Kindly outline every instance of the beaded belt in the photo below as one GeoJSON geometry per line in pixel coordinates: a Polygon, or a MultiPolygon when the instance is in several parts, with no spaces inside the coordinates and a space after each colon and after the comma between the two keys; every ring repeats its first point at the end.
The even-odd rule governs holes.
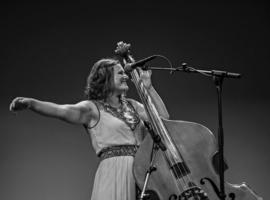
{"type": "Polygon", "coordinates": [[[136,145],[116,145],[118,146],[113,146],[104,148],[99,152],[98,157],[100,157],[101,160],[103,160],[107,158],[119,156],[135,156],[136,150],[137,152],[138,146],[136,145]]]}

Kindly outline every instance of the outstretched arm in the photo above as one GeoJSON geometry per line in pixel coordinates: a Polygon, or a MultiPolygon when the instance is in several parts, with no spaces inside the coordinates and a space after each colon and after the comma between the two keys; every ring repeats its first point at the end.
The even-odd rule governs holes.
{"type": "Polygon", "coordinates": [[[97,113],[96,107],[95,106],[93,102],[89,101],[83,101],[76,104],[68,104],[60,105],[55,103],[37,100],[37,99],[21,97],[18,97],[14,99],[10,105],[10,110],[15,112],[18,111],[28,109],[42,115],[49,117],[57,118],[70,123],[79,124],[86,124],[93,118],[94,118],[97,113]]]}

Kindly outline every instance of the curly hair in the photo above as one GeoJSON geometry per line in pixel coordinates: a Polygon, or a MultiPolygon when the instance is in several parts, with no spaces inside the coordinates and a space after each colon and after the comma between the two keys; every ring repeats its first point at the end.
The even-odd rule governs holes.
{"type": "Polygon", "coordinates": [[[89,75],[87,78],[87,84],[86,82],[85,92],[84,90],[86,97],[90,100],[103,100],[107,98],[108,96],[112,91],[113,66],[114,66],[120,63],[118,60],[111,58],[103,58],[95,63],[93,66],[89,75]]]}

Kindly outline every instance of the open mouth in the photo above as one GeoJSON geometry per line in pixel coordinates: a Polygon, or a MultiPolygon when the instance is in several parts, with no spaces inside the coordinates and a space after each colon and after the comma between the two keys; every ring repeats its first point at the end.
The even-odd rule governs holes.
{"type": "Polygon", "coordinates": [[[122,81],[121,79],[121,84],[127,84],[127,82],[124,78],[122,81]]]}
{"type": "Polygon", "coordinates": [[[124,79],[122,82],[121,80],[121,85],[125,87],[128,87],[127,83],[124,79]]]}

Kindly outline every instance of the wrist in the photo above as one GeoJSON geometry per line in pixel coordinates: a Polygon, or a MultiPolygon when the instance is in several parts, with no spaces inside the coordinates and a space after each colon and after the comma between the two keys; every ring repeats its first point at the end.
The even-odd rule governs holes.
{"type": "Polygon", "coordinates": [[[28,98],[26,102],[28,103],[26,103],[27,105],[26,109],[30,109],[33,108],[34,99],[30,98],[28,98]]]}

